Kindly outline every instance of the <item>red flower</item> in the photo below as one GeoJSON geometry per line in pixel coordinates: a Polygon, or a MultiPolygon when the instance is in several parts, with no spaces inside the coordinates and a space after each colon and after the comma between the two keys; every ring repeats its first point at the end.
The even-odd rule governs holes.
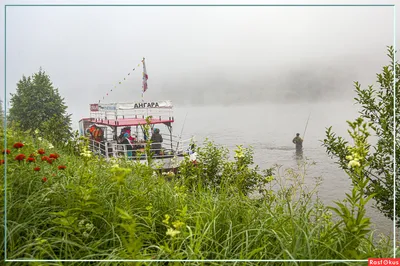
{"type": "Polygon", "coordinates": [[[52,154],[50,154],[49,157],[50,158],[56,159],[59,158],[59,155],[56,153],[52,154]]]}
{"type": "Polygon", "coordinates": [[[65,170],[66,168],[66,166],[62,165],[58,166],[58,169],[61,170],[65,170]]]}
{"type": "Polygon", "coordinates": [[[40,159],[43,161],[46,161],[50,159],[48,158],[50,157],[44,156],[40,159]]]}
{"type": "Polygon", "coordinates": [[[25,145],[23,143],[19,142],[16,143],[12,146],[17,149],[21,148],[25,145]]]}
{"type": "Polygon", "coordinates": [[[47,162],[50,164],[52,164],[55,159],[53,158],[48,158],[47,162]]]}
{"type": "Polygon", "coordinates": [[[38,150],[38,153],[41,155],[45,154],[44,148],[43,150],[42,148],[38,150]]]}
{"type": "Polygon", "coordinates": [[[20,154],[16,156],[15,159],[16,160],[20,161],[24,160],[26,156],[24,154],[20,154]]]}
{"type": "Polygon", "coordinates": [[[35,158],[29,157],[27,160],[27,162],[35,162],[35,158]]]}
{"type": "Polygon", "coordinates": [[[46,176],[45,178],[44,176],[42,179],[42,182],[46,182],[47,180],[46,176]]]}
{"type": "Polygon", "coordinates": [[[36,167],[32,170],[36,171],[40,171],[40,167],[36,167]]]}
{"type": "Polygon", "coordinates": [[[5,160],[0,160],[0,165],[1,165],[5,163],[5,160]]]}
{"type": "Polygon", "coordinates": [[[10,154],[11,151],[8,149],[4,150],[3,148],[2,153],[5,154],[10,154]]]}

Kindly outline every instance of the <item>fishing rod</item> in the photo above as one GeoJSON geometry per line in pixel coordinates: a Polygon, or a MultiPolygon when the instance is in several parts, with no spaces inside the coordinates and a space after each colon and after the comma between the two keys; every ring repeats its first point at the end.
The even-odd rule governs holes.
{"type": "Polygon", "coordinates": [[[305,135],[309,120],[311,113],[311,111],[308,117],[307,121],[303,135],[303,140],[304,142],[305,135]]]}
{"type": "Polygon", "coordinates": [[[185,117],[182,127],[178,143],[177,144],[176,150],[175,153],[177,152],[179,146],[179,142],[180,143],[183,132],[183,131],[185,124],[188,113],[188,111],[185,116],[185,117]]]}

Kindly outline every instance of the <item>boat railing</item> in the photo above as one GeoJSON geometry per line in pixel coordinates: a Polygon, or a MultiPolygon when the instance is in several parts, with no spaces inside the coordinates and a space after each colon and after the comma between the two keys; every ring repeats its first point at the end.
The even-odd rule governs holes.
{"type": "Polygon", "coordinates": [[[162,120],[167,119],[171,120],[173,117],[173,110],[170,108],[142,108],[144,109],[122,110],[104,110],[92,112],[90,114],[90,118],[99,120],[100,119],[107,120],[130,119],[145,118],[151,116],[155,119],[159,119],[162,120]]]}
{"type": "Polygon", "coordinates": [[[150,144],[149,150],[152,155],[152,158],[158,159],[169,158],[176,156],[182,156],[189,153],[191,146],[191,139],[183,140],[164,141],[160,143],[154,143],[138,142],[131,144],[122,144],[115,141],[109,141],[99,142],[90,138],[89,144],[90,150],[96,155],[107,158],[118,157],[124,157],[128,159],[147,159],[146,147],[150,144]]]}

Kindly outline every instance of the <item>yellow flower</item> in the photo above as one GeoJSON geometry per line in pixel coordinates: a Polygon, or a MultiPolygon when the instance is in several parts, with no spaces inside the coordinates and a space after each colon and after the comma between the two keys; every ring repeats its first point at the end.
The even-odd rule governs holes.
{"type": "Polygon", "coordinates": [[[183,225],[184,227],[184,223],[180,221],[174,221],[176,222],[172,222],[172,224],[176,229],[180,229],[183,225]]]}
{"type": "Polygon", "coordinates": [[[168,224],[169,222],[170,217],[167,213],[165,216],[165,218],[162,222],[165,224],[168,224]]]}
{"type": "Polygon", "coordinates": [[[166,235],[168,235],[172,237],[174,237],[180,233],[180,231],[172,229],[173,228],[169,228],[166,233],[166,235]]]}
{"type": "Polygon", "coordinates": [[[346,156],[347,161],[348,160],[352,160],[353,158],[353,157],[349,155],[350,156],[346,156]]]}

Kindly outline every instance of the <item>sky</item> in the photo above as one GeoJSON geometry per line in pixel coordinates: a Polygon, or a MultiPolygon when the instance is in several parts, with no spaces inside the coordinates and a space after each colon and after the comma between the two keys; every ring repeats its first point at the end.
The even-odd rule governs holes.
{"type": "MultiPolygon", "coordinates": [[[[133,102],[141,100],[142,68],[137,66],[145,56],[150,87],[144,96],[145,100],[171,100],[177,105],[224,105],[326,101],[352,99],[353,82],[357,80],[364,86],[376,82],[376,73],[389,62],[386,53],[386,47],[398,41],[400,34],[396,28],[397,39],[394,39],[394,7],[173,7],[10,7],[6,8],[6,83],[4,77],[4,63],[0,68],[0,82],[6,86],[7,101],[15,91],[17,82],[23,75],[30,76],[42,67],[50,76],[51,80],[65,101],[74,121],[89,114],[89,103],[106,102],[133,102]]],[[[18,1],[18,4],[85,4],[143,4],[199,4],[216,3],[209,1],[178,1],[174,2],[156,1],[95,1],[18,1]]],[[[299,4],[299,1],[219,1],[218,4],[299,4]]],[[[396,1],[352,1],[351,4],[392,4],[396,1]]],[[[304,1],[303,4],[324,4],[328,1],[304,1]]],[[[0,27],[4,37],[4,13],[3,9],[0,27]]],[[[17,1],[3,1],[4,4],[17,4],[17,1]]],[[[334,1],[335,4],[350,3],[347,1],[334,1]]],[[[4,41],[0,48],[4,52],[4,41]]]]}

